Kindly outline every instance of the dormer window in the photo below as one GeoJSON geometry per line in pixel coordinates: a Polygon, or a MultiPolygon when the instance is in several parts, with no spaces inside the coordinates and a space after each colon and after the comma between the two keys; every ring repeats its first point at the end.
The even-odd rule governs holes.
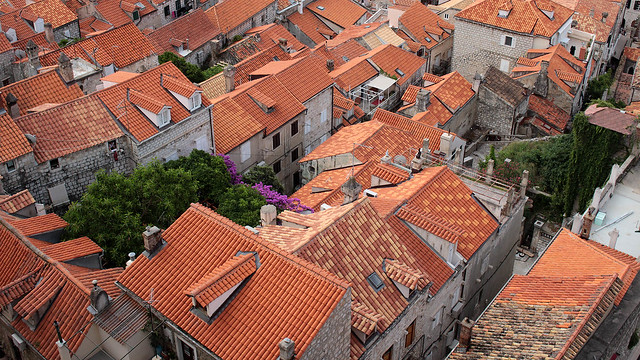
{"type": "Polygon", "coordinates": [[[235,256],[223,263],[190,287],[184,292],[187,296],[191,297],[193,305],[191,312],[209,324],[219,315],[221,309],[223,309],[230,303],[241,288],[250,278],[255,273],[259,266],[259,261],[257,253],[251,252],[238,252],[235,256]]]}
{"type": "Polygon", "coordinates": [[[170,108],[166,107],[158,114],[158,127],[162,127],[169,124],[171,120],[171,117],[170,108]]]}
{"type": "Polygon", "coordinates": [[[134,21],[138,20],[140,17],[139,10],[134,10],[132,14],[133,18],[134,21]]]}
{"type": "Polygon", "coordinates": [[[171,120],[171,111],[170,113],[171,106],[166,105],[157,99],[134,89],[127,89],[128,93],[128,100],[133,104],[150,120],[159,128],[161,128],[169,124],[171,120]]]}
{"type": "Polygon", "coordinates": [[[503,9],[499,9],[498,12],[498,17],[503,18],[507,18],[510,12],[510,10],[503,9]]]}
{"type": "Polygon", "coordinates": [[[201,107],[202,103],[201,94],[200,92],[195,92],[191,98],[189,98],[189,107],[191,111],[197,110],[197,109],[201,107]]]}

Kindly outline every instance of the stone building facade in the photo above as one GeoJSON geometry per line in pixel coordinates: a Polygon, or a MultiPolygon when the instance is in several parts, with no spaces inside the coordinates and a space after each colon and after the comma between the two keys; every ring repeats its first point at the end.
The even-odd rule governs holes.
{"type": "Polygon", "coordinates": [[[300,157],[307,155],[314,149],[328,138],[331,134],[331,118],[333,114],[333,86],[330,86],[303,103],[307,110],[304,121],[303,152],[300,153],[300,157]]]}
{"type": "Polygon", "coordinates": [[[474,81],[479,84],[478,91],[478,105],[476,125],[492,131],[497,134],[510,135],[516,134],[517,130],[517,124],[526,114],[529,102],[529,95],[518,81],[511,78],[494,67],[490,67],[488,70],[484,79],[477,78],[474,81]]]}
{"type": "Polygon", "coordinates": [[[261,143],[261,147],[266,165],[272,166],[279,180],[283,184],[286,193],[291,193],[296,185],[301,183],[300,167],[297,161],[302,158],[304,150],[303,143],[304,136],[303,135],[302,126],[306,121],[306,114],[302,112],[277,129],[262,138],[261,143]],[[292,124],[297,123],[298,132],[294,134],[292,124]],[[278,146],[274,146],[277,142],[278,146]]]}

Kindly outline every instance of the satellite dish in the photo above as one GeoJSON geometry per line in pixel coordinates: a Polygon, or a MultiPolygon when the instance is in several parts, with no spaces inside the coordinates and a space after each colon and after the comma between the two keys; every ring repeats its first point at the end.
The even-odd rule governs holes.
{"type": "Polygon", "coordinates": [[[407,158],[401,155],[396,155],[394,158],[393,162],[396,164],[403,166],[406,166],[407,162],[407,158]]]}

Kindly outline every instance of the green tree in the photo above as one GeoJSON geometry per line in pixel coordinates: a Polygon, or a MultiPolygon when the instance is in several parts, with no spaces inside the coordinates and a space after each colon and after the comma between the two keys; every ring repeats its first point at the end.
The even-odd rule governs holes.
{"type": "Polygon", "coordinates": [[[221,157],[211,155],[201,150],[192,150],[190,155],[186,157],[181,157],[177,160],[171,161],[165,164],[166,168],[174,169],[179,168],[184,170],[190,172],[198,184],[197,194],[199,201],[210,204],[214,206],[218,206],[220,197],[231,185],[231,179],[223,160],[221,157]]]}
{"type": "Polygon", "coordinates": [[[284,193],[284,188],[282,184],[281,184],[271,166],[254,166],[250,171],[243,175],[243,179],[245,183],[252,185],[261,182],[265,185],[271,185],[273,190],[278,191],[276,192],[284,193]]]}
{"type": "Polygon", "coordinates": [[[610,88],[613,83],[613,74],[611,69],[606,72],[606,73],[601,75],[596,78],[589,81],[587,89],[588,99],[597,99],[601,98],[604,92],[610,88]]]}
{"type": "Polygon", "coordinates": [[[171,61],[189,80],[195,83],[200,83],[206,79],[201,69],[197,66],[189,63],[183,58],[171,52],[166,52],[161,54],[158,58],[160,64],[171,61]]]}
{"type": "Polygon", "coordinates": [[[263,196],[258,193],[255,189],[243,184],[239,184],[231,187],[224,193],[220,200],[220,204],[217,210],[218,213],[243,226],[257,226],[260,222],[260,208],[264,205],[266,205],[266,201],[263,196]]]}
{"type": "Polygon", "coordinates": [[[207,69],[202,71],[205,78],[206,79],[210,78],[222,72],[223,71],[223,67],[221,66],[216,66],[218,65],[210,67],[207,69]]]}
{"type": "Polygon", "coordinates": [[[166,229],[191,203],[197,201],[197,183],[189,172],[181,169],[167,169],[159,162],[153,162],[145,166],[137,168],[130,178],[118,173],[97,172],[95,181],[90,185],[80,201],[72,204],[63,218],[69,223],[66,234],[67,239],[83,236],[88,236],[105,250],[105,264],[112,266],[123,266],[127,259],[127,253],[133,251],[139,253],[143,247],[141,235],[147,225],[153,224],[166,229]]]}

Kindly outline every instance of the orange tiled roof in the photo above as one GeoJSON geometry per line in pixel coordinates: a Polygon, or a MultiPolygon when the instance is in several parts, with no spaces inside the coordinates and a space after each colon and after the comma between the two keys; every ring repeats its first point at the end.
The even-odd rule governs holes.
{"type": "Polygon", "coordinates": [[[265,50],[275,44],[279,44],[280,39],[287,39],[287,47],[297,52],[307,47],[303,44],[281,24],[273,23],[250,29],[244,35],[252,35],[259,34],[260,42],[259,40],[256,44],[259,50],[265,50]]]}
{"type": "Polygon", "coordinates": [[[182,42],[186,42],[183,49],[194,51],[215,38],[220,34],[220,30],[214,25],[206,14],[200,8],[165,25],[148,34],[147,38],[151,40],[158,48],[162,49],[162,52],[168,51],[178,54],[177,50],[171,43],[171,39],[176,39],[182,42]]]}
{"type": "Polygon", "coordinates": [[[356,25],[348,25],[345,29],[332,39],[326,41],[326,47],[334,47],[347,41],[353,39],[362,38],[366,35],[374,32],[385,23],[379,22],[374,22],[370,23],[356,25]]]}
{"type": "Polygon", "coordinates": [[[19,40],[30,37],[36,34],[35,32],[27,23],[21,16],[21,9],[0,15],[0,23],[2,26],[3,31],[7,31],[9,29],[15,29],[17,38],[19,40]]]}
{"type": "Polygon", "coordinates": [[[354,147],[353,143],[357,143],[361,144],[381,128],[383,127],[383,123],[376,121],[371,121],[344,128],[339,131],[311,152],[311,153],[299,160],[300,163],[308,161],[352,152],[354,147]]]}
{"type": "Polygon", "coordinates": [[[613,33],[613,28],[616,24],[618,15],[620,12],[620,3],[612,1],[584,0],[578,0],[575,7],[575,12],[573,19],[577,22],[576,29],[596,35],[596,41],[602,43],[607,42],[609,35],[613,33]],[[608,15],[605,19],[602,13],[607,13],[608,15]],[[593,12],[593,17],[590,13],[593,12]]]}
{"type": "Polygon", "coordinates": [[[585,241],[564,228],[558,235],[532,269],[529,274],[536,276],[548,276],[552,274],[561,274],[566,277],[573,276],[592,276],[617,275],[623,283],[622,289],[615,299],[615,304],[618,305],[624,296],[631,283],[640,269],[640,264],[633,258],[618,251],[604,247],[592,241],[585,241]]]}
{"type": "Polygon", "coordinates": [[[79,238],[63,242],[52,244],[40,249],[54,260],[63,262],[95,254],[100,254],[104,251],[97,244],[87,237],[79,238]]]}
{"type": "Polygon", "coordinates": [[[379,71],[370,63],[364,58],[359,58],[347,62],[338,68],[328,74],[335,80],[335,81],[338,86],[347,91],[365,83],[379,74],[379,71]]]}
{"type": "Polygon", "coordinates": [[[335,33],[331,30],[319,19],[310,11],[306,11],[301,14],[299,12],[295,12],[286,19],[298,27],[302,33],[303,33],[313,41],[317,45],[324,42],[333,35],[335,37],[335,33]]]}
{"type": "Polygon", "coordinates": [[[243,1],[239,0],[227,0],[217,4],[205,11],[205,13],[211,21],[221,32],[226,34],[241,25],[245,22],[264,9],[272,5],[276,8],[276,1],[272,0],[247,0],[243,1]]]}
{"type": "Polygon", "coordinates": [[[120,275],[119,282],[139,297],[146,299],[153,287],[155,301],[152,306],[205,347],[224,359],[274,359],[278,353],[277,343],[285,337],[296,339],[296,355],[301,357],[336,305],[345,295],[348,284],[335,278],[332,274],[295,256],[291,255],[272,245],[240,226],[200,205],[194,204],[161,235],[168,244],[151,260],[141,256],[120,275]],[[239,252],[256,252],[260,266],[228,305],[220,313],[211,326],[190,312],[192,300],[182,293],[197,281],[219,267],[239,252]],[[228,334],[240,334],[244,335],[230,338],[228,334]],[[199,251],[193,251],[196,243],[199,251]]]}
{"type": "Polygon", "coordinates": [[[132,18],[128,16],[120,6],[120,0],[100,0],[96,7],[97,10],[104,19],[109,23],[115,27],[119,27],[128,24],[132,23],[132,18]]]}
{"type": "MultiPolygon", "coordinates": [[[[377,120],[388,125],[407,131],[413,132],[418,139],[430,138],[429,148],[432,152],[440,149],[440,137],[445,131],[436,127],[412,120],[401,115],[390,112],[379,108],[374,114],[372,120],[377,120]]],[[[450,133],[455,136],[455,133],[450,133]]]]}
{"type": "Polygon", "coordinates": [[[409,172],[401,169],[391,164],[380,163],[375,165],[373,171],[372,175],[389,182],[389,183],[396,184],[408,180],[410,176],[409,172]]]}
{"type": "Polygon", "coordinates": [[[358,302],[354,300],[351,306],[351,326],[365,334],[366,336],[370,336],[373,332],[377,330],[379,321],[383,318],[383,316],[370,309],[365,305],[358,302]]]}
{"type": "Polygon", "coordinates": [[[36,135],[37,141],[34,146],[34,152],[35,158],[38,163],[57,158],[113,140],[124,135],[103,105],[96,97],[84,97],[47,110],[22,116],[14,120],[25,133],[36,135]]]}
{"type": "MultiPolygon", "coordinates": [[[[98,98],[107,106],[109,110],[128,131],[139,141],[143,141],[159,132],[156,126],[151,122],[127,100],[127,93],[141,95],[152,100],[153,108],[148,110],[158,110],[159,105],[171,107],[171,122],[177,123],[191,116],[191,112],[180,102],[162,85],[162,78],[172,77],[176,80],[184,83],[184,87],[191,87],[192,83],[171,62],[167,62],[135,77],[90,95],[98,98]]],[[[205,107],[211,105],[207,98],[202,98],[202,105],[205,107]]]]}
{"type": "Polygon", "coordinates": [[[99,34],[70,45],[58,50],[46,53],[40,56],[41,66],[47,66],[56,65],[62,51],[70,58],[81,58],[91,63],[94,63],[89,54],[102,66],[113,64],[118,68],[123,68],[138,61],[142,60],[154,54],[156,50],[152,43],[146,38],[134,24],[128,24],[99,34]]]}
{"type": "Polygon", "coordinates": [[[277,61],[285,61],[290,60],[290,56],[278,45],[275,44],[266,49],[248,57],[234,65],[236,72],[234,80],[236,86],[243,84],[250,81],[250,74],[268,64],[277,61]]]}
{"type": "Polygon", "coordinates": [[[625,47],[623,52],[623,56],[627,59],[634,62],[637,62],[640,57],[640,48],[637,48],[625,47]]]}
{"type": "MultiPolygon", "coordinates": [[[[537,95],[532,95],[529,100],[529,109],[537,114],[544,122],[547,126],[550,126],[560,133],[564,132],[570,119],[570,115],[550,101],[537,95]]],[[[548,133],[552,129],[546,129],[543,124],[543,130],[548,133]]]]}
{"type": "Polygon", "coordinates": [[[46,22],[51,23],[54,29],[65,25],[78,19],[77,15],[72,11],[60,0],[40,0],[42,1],[35,2],[27,6],[26,8],[33,12],[36,16],[41,18],[46,22]]]}
{"type": "Polygon", "coordinates": [[[474,3],[456,14],[456,18],[468,20],[475,22],[526,34],[537,36],[551,37],[573,14],[572,10],[549,0],[509,0],[505,2],[490,0],[482,0],[474,3]],[[553,18],[549,18],[541,9],[553,8],[553,18]],[[499,9],[509,11],[506,17],[498,17],[499,9]],[[503,4],[508,4],[510,7],[504,7],[503,4]]]}
{"type": "Polygon", "coordinates": [[[32,151],[32,149],[23,132],[9,115],[6,113],[0,116],[0,137],[2,140],[0,143],[0,163],[2,163],[15,159],[32,151]]]}
{"type": "Polygon", "coordinates": [[[64,103],[81,97],[84,95],[77,83],[66,84],[58,72],[54,70],[45,72],[19,81],[0,88],[0,107],[7,109],[6,96],[10,93],[14,95],[18,100],[18,104],[21,116],[27,114],[28,110],[46,103],[64,103]]]}
{"type": "Polygon", "coordinates": [[[216,150],[220,153],[226,154],[266,128],[258,122],[231,98],[225,97],[216,103],[212,109],[213,124],[216,150]]]}
{"type": "Polygon", "coordinates": [[[483,358],[508,358],[572,358],[581,349],[610,308],[613,299],[620,289],[620,283],[612,276],[589,276],[567,277],[556,276],[515,275],[474,326],[470,345],[465,353],[455,352],[448,358],[453,360],[483,358]]]}
{"type": "Polygon", "coordinates": [[[412,290],[420,289],[425,287],[428,285],[429,281],[428,277],[420,271],[409,266],[401,261],[393,259],[385,259],[385,273],[394,281],[412,290]]]}
{"type": "Polygon", "coordinates": [[[310,11],[320,17],[322,17],[339,26],[345,28],[356,23],[361,18],[367,14],[367,10],[363,7],[349,0],[318,0],[307,5],[305,9],[310,11]]]}
{"type": "Polygon", "coordinates": [[[380,68],[387,73],[398,77],[397,84],[401,85],[410,80],[412,76],[425,67],[425,60],[407,51],[390,44],[387,44],[370,51],[366,56],[380,68]],[[400,69],[405,75],[401,75],[396,69],[400,69]]]}
{"type": "Polygon", "coordinates": [[[403,30],[413,41],[418,42],[423,45],[428,49],[432,48],[449,37],[451,33],[454,29],[454,25],[442,19],[435,13],[419,1],[416,1],[402,14],[398,20],[399,23],[404,26],[403,30]]]}
{"type": "Polygon", "coordinates": [[[512,71],[512,77],[516,79],[539,73],[541,69],[541,62],[544,61],[548,62],[548,77],[568,94],[572,97],[576,95],[572,88],[573,83],[579,84],[584,80],[585,70],[584,64],[573,56],[561,45],[556,45],[547,49],[531,49],[527,51],[527,57],[529,60],[525,61],[519,60],[520,66],[516,66],[512,71]]]}
{"type": "Polygon", "coordinates": [[[91,16],[83,19],[79,21],[81,36],[86,38],[89,34],[93,34],[99,32],[110,30],[113,26],[106,22],[96,18],[95,16],[91,16]]]}
{"type": "Polygon", "coordinates": [[[25,236],[31,236],[35,235],[63,229],[69,224],[55,213],[51,213],[45,215],[29,218],[14,220],[9,223],[25,236]]]}
{"type": "Polygon", "coordinates": [[[7,213],[12,214],[17,212],[31,205],[35,204],[35,200],[29,190],[26,189],[13,195],[2,195],[2,198],[0,198],[0,210],[6,211],[7,213]]]}

